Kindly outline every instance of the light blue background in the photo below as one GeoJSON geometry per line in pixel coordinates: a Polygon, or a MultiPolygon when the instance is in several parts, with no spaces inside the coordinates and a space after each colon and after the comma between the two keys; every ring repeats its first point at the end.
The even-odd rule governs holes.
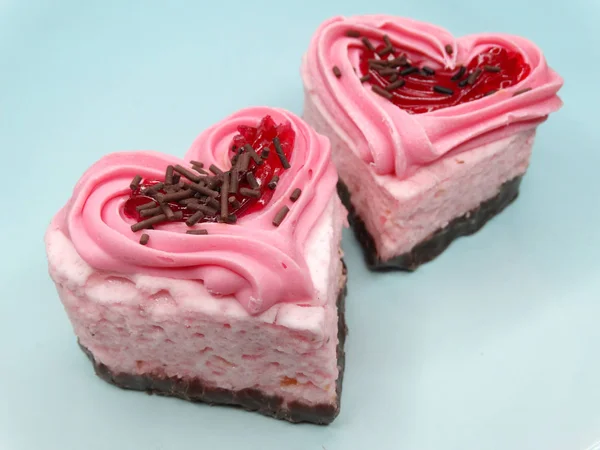
{"type": "Polygon", "coordinates": [[[492,1],[446,0],[170,1],[58,1],[0,0],[0,121],[1,183],[4,193],[0,216],[0,448],[9,450],[70,449],[152,450],[218,448],[273,449],[545,450],[584,449],[600,438],[600,262],[599,139],[598,135],[600,3],[596,0],[512,0],[492,1]],[[491,30],[522,34],[542,46],[551,65],[567,79],[562,94],[566,106],[540,129],[530,170],[523,184],[520,200],[475,236],[455,243],[442,257],[413,274],[372,274],[366,271],[354,238],[347,232],[343,242],[350,271],[348,313],[350,330],[342,412],[331,427],[295,426],[234,409],[206,406],[119,390],[97,379],[79,349],[47,273],[42,237],[50,218],[68,198],[75,181],[90,164],[109,151],[150,148],[181,156],[201,130],[241,107],[262,104],[280,106],[301,113],[303,96],[298,64],[317,25],[331,15],[371,12],[410,16],[442,25],[458,35],[491,30]]]}

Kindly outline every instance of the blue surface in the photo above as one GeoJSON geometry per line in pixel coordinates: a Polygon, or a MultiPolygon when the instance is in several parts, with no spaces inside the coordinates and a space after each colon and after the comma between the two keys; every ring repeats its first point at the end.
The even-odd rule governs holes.
{"type": "Polygon", "coordinates": [[[543,450],[584,449],[600,438],[600,258],[600,245],[598,96],[600,3],[593,0],[505,0],[499,2],[460,0],[304,0],[204,2],[104,1],[100,2],[0,0],[0,145],[4,199],[0,221],[0,279],[0,448],[9,450],[70,449],[152,450],[216,448],[273,449],[543,450]],[[567,80],[562,95],[566,106],[540,129],[530,170],[523,183],[521,198],[477,235],[457,241],[442,257],[413,274],[371,274],[365,270],[357,244],[348,232],[343,240],[350,272],[348,307],[350,333],[342,412],[331,427],[296,426],[230,408],[211,407],[118,390],[97,379],[77,345],[47,272],[42,236],[50,218],[67,199],[76,180],[89,165],[108,151],[151,148],[181,156],[202,129],[243,106],[266,104],[301,112],[303,97],[298,64],[318,23],[332,15],[369,12],[404,15],[440,24],[458,35],[483,31],[504,31],[523,35],[539,43],[551,64],[567,80]]]}

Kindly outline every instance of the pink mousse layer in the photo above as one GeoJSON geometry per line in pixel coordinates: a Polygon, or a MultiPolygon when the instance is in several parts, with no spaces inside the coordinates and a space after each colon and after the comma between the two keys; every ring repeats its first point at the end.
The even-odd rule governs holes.
{"type": "Polygon", "coordinates": [[[346,211],[335,196],[315,224],[306,242],[305,256],[315,290],[315,306],[286,303],[276,304],[261,314],[251,315],[233,296],[217,297],[210,294],[201,282],[144,275],[106,272],[94,269],[79,256],[72,243],[58,227],[51,225],[46,236],[49,270],[77,336],[83,346],[89,349],[97,360],[116,372],[172,377],[199,378],[210,385],[232,390],[256,387],[267,394],[281,396],[286,401],[300,400],[307,404],[336,402],[336,381],[339,374],[336,355],[337,340],[337,296],[343,282],[339,248],[346,211]]]}
{"type": "Polygon", "coordinates": [[[341,179],[350,190],[352,203],[374,239],[379,257],[384,260],[406,253],[437,230],[446,226],[451,220],[464,215],[486,200],[495,196],[503,183],[525,173],[528,166],[536,129],[530,129],[512,134],[507,137],[457,153],[452,153],[417,171],[403,181],[392,175],[378,175],[372,165],[366,165],[357,154],[349,150],[347,145],[323,117],[308,94],[305,99],[304,119],[320,133],[330,137],[333,158],[341,179]]]}

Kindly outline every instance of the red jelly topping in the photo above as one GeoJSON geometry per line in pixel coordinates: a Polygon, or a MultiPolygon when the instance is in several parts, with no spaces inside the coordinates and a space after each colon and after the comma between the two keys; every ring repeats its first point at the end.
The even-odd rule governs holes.
{"type": "MultiPolygon", "coordinates": [[[[265,116],[256,127],[246,126],[238,126],[238,134],[234,137],[231,147],[231,157],[233,162],[239,158],[238,154],[245,153],[249,144],[260,157],[263,150],[268,150],[268,156],[261,158],[259,165],[251,157],[246,171],[237,171],[238,189],[237,194],[225,193],[228,199],[234,195],[237,202],[228,202],[228,213],[238,218],[245,214],[262,209],[269,202],[273,195],[275,189],[268,186],[273,181],[276,185],[276,180],[281,176],[284,169],[281,159],[277,154],[274,139],[278,138],[284,155],[289,162],[294,146],[295,134],[289,123],[285,123],[277,125],[270,116],[265,116]],[[248,173],[252,173],[259,185],[260,196],[256,198],[240,194],[240,188],[253,189],[247,177],[248,173]]],[[[159,207],[158,201],[150,196],[143,193],[147,189],[157,184],[166,182],[164,178],[160,180],[142,180],[138,188],[132,191],[124,206],[124,215],[139,222],[148,218],[141,215],[137,207],[153,202],[155,207],[159,207]]],[[[207,214],[199,222],[214,222],[220,219],[219,206],[222,194],[220,186],[210,188],[220,195],[207,203],[208,197],[197,194],[193,201],[218,210],[213,214],[207,214]]],[[[167,202],[173,212],[181,211],[183,215],[178,221],[185,221],[197,212],[197,209],[187,207],[184,201],[191,201],[187,199],[183,201],[167,202]]],[[[169,194],[168,187],[156,191],[160,194],[169,194]]],[[[182,175],[180,179],[187,183],[193,183],[182,175]]],[[[236,172],[230,171],[230,177],[236,172]]],[[[190,168],[191,173],[197,173],[190,168]]]]}
{"type": "Polygon", "coordinates": [[[140,216],[136,208],[139,206],[146,204],[150,202],[154,202],[157,207],[158,203],[150,197],[145,196],[140,194],[138,189],[138,191],[132,193],[129,198],[126,202],[124,206],[124,212],[127,217],[135,219],[138,221],[143,220],[140,216]]]}
{"type": "Polygon", "coordinates": [[[384,93],[394,104],[412,114],[424,113],[472,101],[494,93],[498,90],[510,87],[523,80],[532,70],[519,53],[499,47],[492,47],[466,63],[464,73],[457,77],[460,68],[450,71],[444,68],[440,68],[420,54],[409,53],[396,48],[381,60],[406,56],[407,64],[397,67],[398,74],[394,76],[391,70],[377,70],[369,60],[379,59],[376,53],[386,48],[382,43],[372,51],[365,47],[361,49],[360,60],[360,71],[362,76],[369,74],[368,82],[384,89],[395,81],[404,79],[405,83],[403,86],[388,90],[391,95],[384,93]],[[409,72],[411,67],[420,69],[409,74],[401,75],[401,71],[409,72]],[[434,69],[433,74],[427,69],[434,69]],[[466,82],[471,75],[471,82],[466,82]]]}
{"type": "MultiPolygon", "coordinates": [[[[278,137],[284,154],[289,162],[294,147],[295,135],[290,123],[276,124],[270,116],[266,116],[261,121],[258,127],[240,126],[238,130],[239,134],[233,138],[233,145],[238,149],[249,143],[260,156],[263,150],[268,149],[269,154],[262,164],[257,166],[252,161],[250,168],[260,185],[261,197],[257,200],[236,194],[236,198],[241,202],[240,213],[247,213],[262,209],[272,198],[274,190],[268,187],[268,183],[276,176],[280,178],[284,169],[273,143],[274,138],[278,137]]],[[[249,187],[245,177],[241,177],[240,187],[249,187]]]]}

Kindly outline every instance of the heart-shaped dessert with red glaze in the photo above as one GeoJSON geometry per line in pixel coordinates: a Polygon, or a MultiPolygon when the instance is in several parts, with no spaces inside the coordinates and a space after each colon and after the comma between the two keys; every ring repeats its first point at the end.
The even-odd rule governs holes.
{"type": "Polygon", "coordinates": [[[548,67],[541,52],[535,45],[524,38],[502,34],[479,34],[456,39],[448,32],[434,25],[403,18],[375,15],[330,19],[319,27],[303,60],[302,73],[307,98],[305,116],[318,130],[322,119],[333,125],[337,135],[379,175],[392,174],[401,179],[408,177],[416,170],[452,152],[459,152],[503,137],[518,131],[535,127],[562,105],[556,93],[562,85],[562,79],[548,67]]]}
{"type": "Polygon", "coordinates": [[[327,207],[335,199],[336,171],[330,159],[330,143],[297,117],[283,110],[267,108],[248,108],[229,117],[202,133],[194,143],[183,160],[153,152],[125,152],[108,155],[92,166],[80,179],[68,204],[55,219],[56,227],[69,237],[81,258],[94,268],[115,273],[127,273],[201,281],[212,295],[234,295],[250,314],[257,314],[280,302],[314,303],[314,286],[305,258],[305,243],[311,231],[327,207]]]}

